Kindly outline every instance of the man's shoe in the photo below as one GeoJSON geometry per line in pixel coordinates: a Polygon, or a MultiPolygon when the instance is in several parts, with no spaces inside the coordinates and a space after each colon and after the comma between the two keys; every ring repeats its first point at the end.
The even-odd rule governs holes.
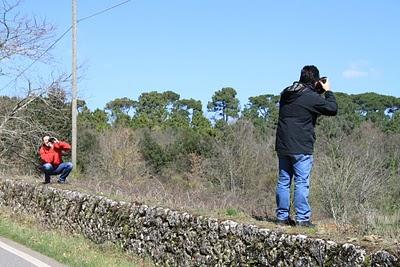
{"type": "Polygon", "coordinates": [[[296,224],[296,226],[304,227],[308,227],[312,228],[317,226],[309,221],[297,221],[296,224]]]}
{"type": "Polygon", "coordinates": [[[49,184],[51,182],[49,181],[46,181],[42,182],[42,184],[49,184]]]}
{"type": "Polygon", "coordinates": [[[68,183],[64,180],[58,180],[57,183],[61,184],[65,184],[68,183]]]}
{"type": "Polygon", "coordinates": [[[292,218],[287,218],[289,219],[283,220],[277,219],[276,222],[276,224],[281,225],[289,226],[293,226],[297,225],[294,223],[296,222],[291,219],[292,218]]]}

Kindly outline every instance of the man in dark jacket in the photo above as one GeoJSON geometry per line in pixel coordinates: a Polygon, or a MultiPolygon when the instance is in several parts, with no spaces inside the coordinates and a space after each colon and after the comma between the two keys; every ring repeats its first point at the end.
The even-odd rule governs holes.
{"type": "Polygon", "coordinates": [[[42,168],[45,174],[45,179],[44,184],[50,183],[50,175],[60,175],[59,180],[58,178],[58,183],[65,183],[67,177],[71,171],[73,167],[72,162],[63,162],[62,157],[62,153],[70,150],[71,146],[66,142],[60,141],[53,137],[45,136],[43,138],[43,143],[39,150],[40,157],[42,162],[42,168]]]}
{"type": "Polygon", "coordinates": [[[311,210],[308,199],[309,195],[309,191],[310,175],[313,163],[313,149],[316,138],[314,129],[318,116],[322,115],[333,116],[337,114],[338,107],[334,95],[330,89],[329,81],[325,78],[320,78],[318,69],[314,66],[306,66],[301,70],[300,80],[289,87],[285,88],[281,94],[279,105],[279,117],[276,136],[276,149],[279,160],[279,176],[276,191],[276,200],[277,204],[276,215],[278,223],[283,224],[291,225],[295,224],[301,226],[314,226],[311,222],[311,210]],[[290,189],[292,178],[294,178],[294,207],[296,212],[295,223],[290,217],[290,189]]]}

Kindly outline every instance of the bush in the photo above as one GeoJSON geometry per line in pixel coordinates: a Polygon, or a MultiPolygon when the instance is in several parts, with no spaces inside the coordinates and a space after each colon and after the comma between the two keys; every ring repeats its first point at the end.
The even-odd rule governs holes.
{"type": "Polygon", "coordinates": [[[86,172],[88,167],[91,163],[95,157],[99,155],[99,135],[91,129],[81,129],[78,132],[77,155],[77,164],[79,169],[78,171],[82,173],[86,172]]]}
{"type": "Polygon", "coordinates": [[[144,133],[142,141],[140,143],[141,151],[148,165],[151,166],[154,172],[159,174],[162,170],[164,168],[168,167],[178,172],[189,172],[192,168],[192,160],[193,156],[209,156],[211,149],[210,137],[204,134],[202,134],[192,129],[179,129],[169,128],[167,129],[155,131],[151,133],[147,131],[144,133]]]}
{"type": "Polygon", "coordinates": [[[170,162],[172,157],[171,153],[156,142],[147,130],[144,134],[142,139],[140,143],[140,150],[143,156],[146,161],[146,163],[150,165],[156,173],[159,173],[166,164],[170,162]]]}
{"type": "Polygon", "coordinates": [[[234,124],[226,126],[223,130],[222,136],[213,142],[213,150],[212,157],[205,161],[203,167],[205,176],[212,180],[214,184],[225,190],[235,191],[238,190],[251,190],[257,188],[264,188],[270,186],[276,182],[271,179],[271,173],[275,180],[276,174],[276,160],[274,150],[274,140],[273,136],[265,137],[259,136],[257,131],[251,122],[245,120],[241,120],[234,124]]]}
{"type": "Polygon", "coordinates": [[[140,154],[139,144],[141,137],[141,132],[123,128],[121,129],[114,129],[105,131],[98,136],[98,150],[88,161],[90,162],[87,167],[87,172],[88,174],[111,179],[128,179],[130,180],[141,177],[146,171],[143,157],[141,153],[140,154]]]}
{"type": "Polygon", "coordinates": [[[317,194],[313,200],[316,203],[320,203],[320,208],[331,217],[339,224],[346,224],[355,223],[361,226],[366,230],[370,225],[372,221],[370,216],[379,206],[379,199],[387,195],[385,185],[389,176],[388,168],[386,168],[387,160],[386,153],[382,145],[385,141],[385,137],[380,130],[366,122],[362,127],[356,130],[353,134],[348,136],[344,134],[336,138],[328,138],[322,137],[317,150],[316,163],[312,181],[314,190],[317,194]]]}

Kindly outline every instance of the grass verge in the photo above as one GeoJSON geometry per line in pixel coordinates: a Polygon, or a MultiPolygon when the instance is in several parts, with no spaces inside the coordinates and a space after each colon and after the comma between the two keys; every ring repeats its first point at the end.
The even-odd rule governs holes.
{"type": "Polygon", "coordinates": [[[33,218],[28,216],[16,215],[4,209],[0,209],[0,236],[8,238],[69,266],[89,267],[90,266],[121,266],[125,267],[140,266],[144,267],[151,266],[155,266],[148,260],[144,260],[127,254],[113,244],[97,245],[80,235],[73,235],[57,230],[53,230],[45,229],[36,223],[33,218]]]}

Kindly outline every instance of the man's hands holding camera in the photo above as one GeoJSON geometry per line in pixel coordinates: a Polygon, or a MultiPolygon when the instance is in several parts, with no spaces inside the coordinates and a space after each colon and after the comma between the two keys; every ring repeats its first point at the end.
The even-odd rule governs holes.
{"type": "Polygon", "coordinates": [[[50,143],[58,143],[59,142],[57,138],[53,137],[50,137],[49,140],[50,143]]]}
{"type": "Polygon", "coordinates": [[[321,77],[318,82],[317,82],[315,87],[317,92],[321,94],[327,91],[329,91],[331,90],[329,81],[327,77],[321,77]]]}
{"type": "Polygon", "coordinates": [[[331,90],[329,81],[327,77],[322,77],[319,82],[324,90],[325,91],[329,91],[331,90]]]}
{"type": "Polygon", "coordinates": [[[53,137],[45,136],[43,139],[45,145],[49,147],[50,147],[55,143],[59,143],[59,140],[57,138],[53,137]]]}

